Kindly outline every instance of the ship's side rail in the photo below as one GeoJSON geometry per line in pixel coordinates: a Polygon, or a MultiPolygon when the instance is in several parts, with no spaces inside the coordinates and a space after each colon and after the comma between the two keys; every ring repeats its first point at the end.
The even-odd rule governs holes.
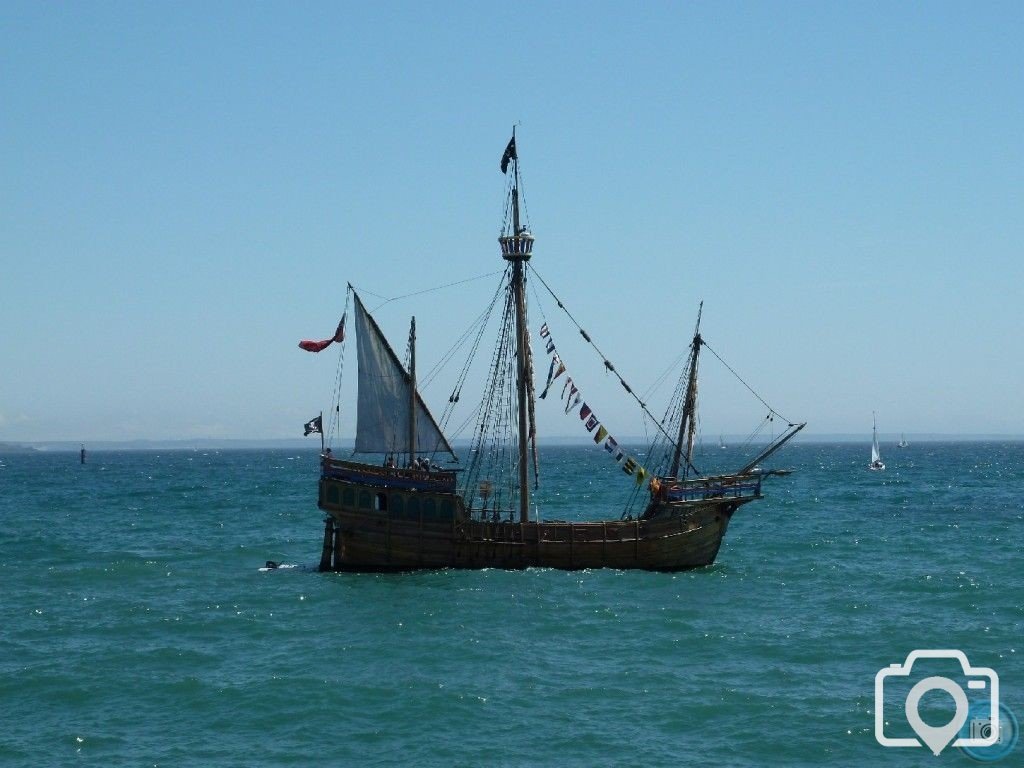
{"type": "Polygon", "coordinates": [[[371,465],[334,459],[325,457],[322,464],[322,476],[348,482],[383,487],[422,490],[453,493],[456,488],[456,473],[449,471],[428,471],[410,468],[388,467],[378,467],[371,465]]]}
{"type": "Polygon", "coordinates": [[[680,480],[673,478],[662,478],[656,496],[665,501],[693,501],[726,498],[756,498],[761,496],[761,488],[762,478],[761,474],[746,474],[742,475],[734,475],[712,476],[687,480],[680,480]]]}

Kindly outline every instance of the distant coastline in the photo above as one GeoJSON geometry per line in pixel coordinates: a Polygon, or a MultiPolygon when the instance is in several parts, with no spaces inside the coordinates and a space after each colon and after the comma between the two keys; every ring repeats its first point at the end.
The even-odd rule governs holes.
{"type": "Polygon", "coordinates": [[[0,455],[18,454],[25,453],[33,453],[38,452],[38,449],[31,445],[21,443],[5,442],[0,442],[0,455]]]}
{"type": "MultiPolygon", "coordinates": [[[[189,440],[88,440],[84,442],[89,451],[140,451],[163,450],[188,451],[273,449],[319,449],[319,441],[312,438],[259,439],[255,438],[221,439],[208,438],[189,440]]],[[[911,446],[917,443],[984,442],[1024,442],[1024,435],[1004,434],[974,434],[908,433],[906,437],[911,446]]],[[[56,440],[41,441],[0,442],[0,455],[79,451],[83,441],[56,440]]],[[[870,437],[862,434],[822,434],[799,435],[793,442],[804,444],[870,443],[870,437]]],[[[541,445],[557,446],[592,445],[585,437],[541,437],[541,445]]],[[[727,445],[740,445],[746,441],[746,436],[725,434],[722,438],[727,445]]],[[[648,438],[636,437],[620,439],[622,444],[645,445],[648,438]]],[[[350,437],[333,444],[338,449],[351,449],[354,443],[350,437]]],[[[898,435],[884,435],[881,443],[896,443],[898,435]]],[[[469,441],[454,441],[455,447],[466,448],[469,441]]],[[[705,444],[717,443],[717,439],[705,439],[705,444]]]]}

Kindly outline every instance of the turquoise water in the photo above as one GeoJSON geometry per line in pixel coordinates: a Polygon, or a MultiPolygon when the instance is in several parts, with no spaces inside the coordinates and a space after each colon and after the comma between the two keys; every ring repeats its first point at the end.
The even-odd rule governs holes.
{"type": "MultiPolygon", "coordinates": [[[[1002,703],[1024,716],[1024,619],[1020,539],[1024,505],[1024,443],[919,444],[886,451],[887,472],[869,473],[866,446],[799,444],[786,449],[778,462],[799,472],[766,482],[767,498],[738,511],[714,567],[675,575],[617,571],[432,572],[397,575],[318,574],[323,519],[316,508],[316,452],[93,452],[84,467],[72,453],[0,456],[0,764],[13,766],[118,765],[596,766],[601,765],[972,765],[952,747],[936,759],[927,750],[884,748],[873,738],[874,673],[918,648],[956,648],[1000,675],[1002,703]],[[261,573],[267,559],[297,567],[261,573]]],[[[617,517],[630,484],[600,450],[584,446],[543,451],[541,510],[550,518],[617,517]]],[[[704,461],[728,463],[730,452],[713,449],[704,461]]],[[[902,710],[893,706],[892,729],[900,731],[902,710]]],[[[1021,747],[999,765],[1020,765],[1021,747]]]]}

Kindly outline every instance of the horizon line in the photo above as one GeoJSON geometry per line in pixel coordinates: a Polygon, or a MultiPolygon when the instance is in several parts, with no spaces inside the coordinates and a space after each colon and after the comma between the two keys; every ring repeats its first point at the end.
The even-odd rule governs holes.
{"type": "MultiPolygon", "coordinates": [[[[316,448],[316,441],[301,437],[199,437],[193,438],[139,438],[121,439],[99,438],[92,439],[12,440],[0,440],[0,448],[16,448],[36,450],[77,450],[83,445],[109,449],[128,448],[186,449],[202,447],[261,447],[316,448]]],[[[1014,433],[906,433],[906,441],[933,442],[1024,441],[1024,434],[1014,433]]],[[[860,433],[805,433],[794,438],[792,443],[870,442],[870,438],[860,433]]],[[[549,436],[544,442],[555,445],[587,445],[593,442],[584,435],[549,436]]],[[[620,444],[643,445],[649,443],[651,439],[640,436],[626,436],[619,440],[620,444]]],[[[355,440],[351,437],[345,437],[334,443],[336,447],[350,448],[355,440]]],[[[746,443],[746,437],[723,435],[724,441],[746,443]]],[[[470,440],[455,440],[453,444],[467,446],[470,440]]],[[[716,446],[717,440],[703,441],[716,446]]],[[[897,433],[892,433],[891,440],[895,441],[897,433]]]]}

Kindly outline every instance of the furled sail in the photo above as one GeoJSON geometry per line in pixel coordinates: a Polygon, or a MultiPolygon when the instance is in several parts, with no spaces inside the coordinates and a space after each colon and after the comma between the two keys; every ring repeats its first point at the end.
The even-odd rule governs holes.
{"type": "MultiPolygon", "coordinates": [[[[361,453],[407,453],[409,445],[410,377],[386,340],[376,322],[366,310],[358,295],[353,291],[355,298],[355,324],[358,342],[358,363],[359,371],[355,451],[361,453]]],[[[440,451],[454,455],[451,447],[417,392],[416,397],[416,451],[427,455],[440,451]]]]}

